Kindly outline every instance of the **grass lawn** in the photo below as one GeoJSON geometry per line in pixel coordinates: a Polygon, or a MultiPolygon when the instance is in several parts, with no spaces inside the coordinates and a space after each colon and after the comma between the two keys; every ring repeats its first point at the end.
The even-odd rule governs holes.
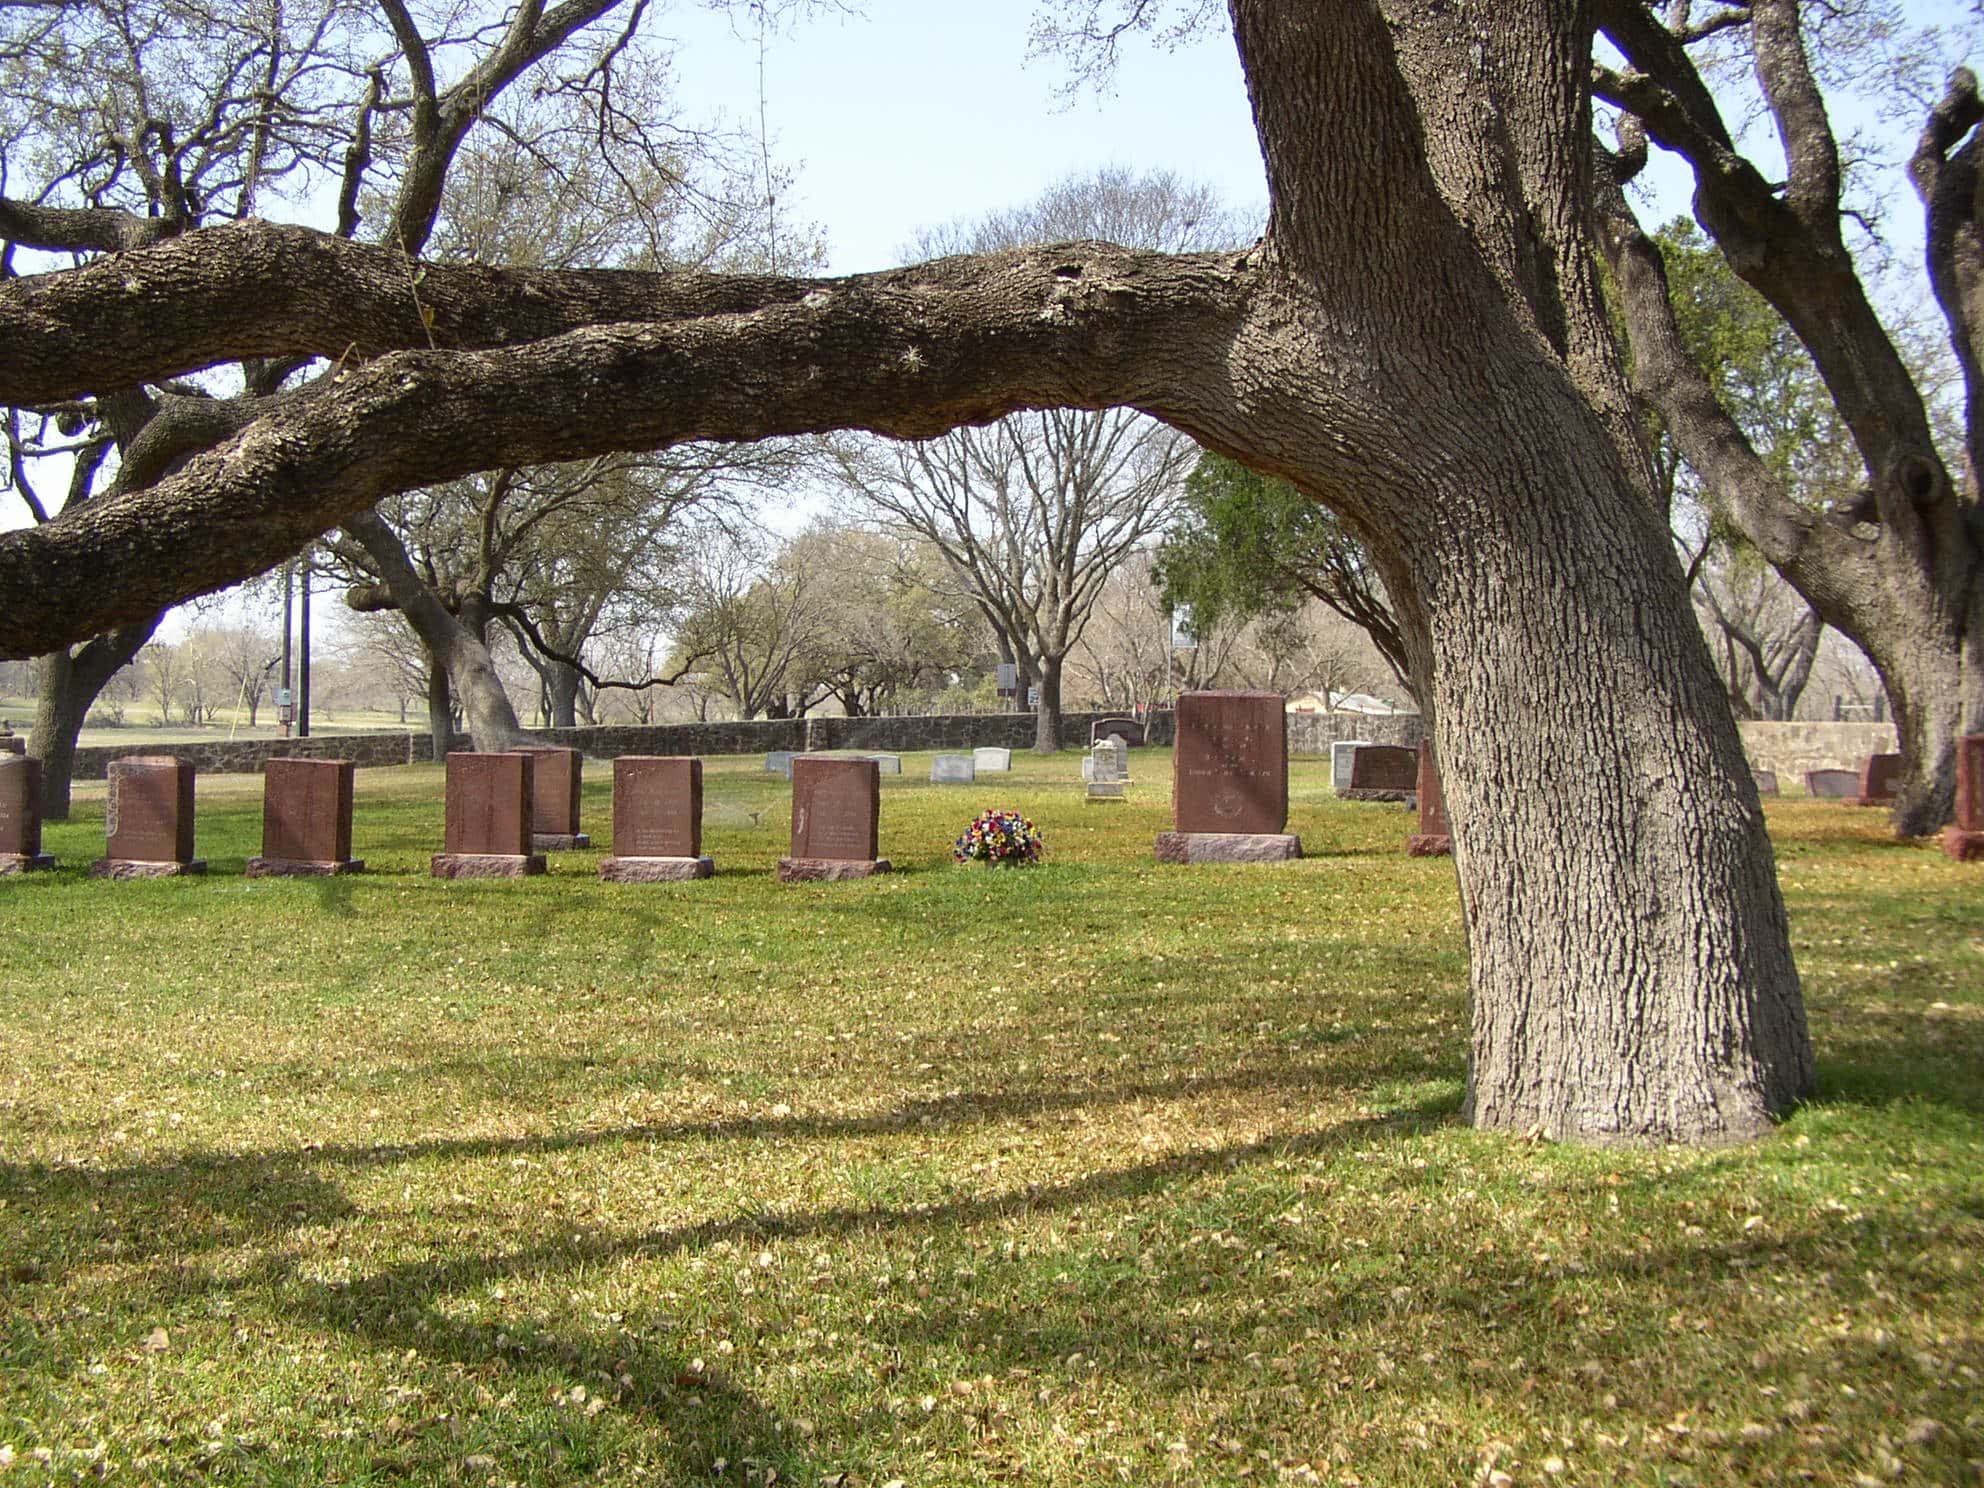
{"type": "MultiPolygon", "coordinates": [[[[1450,863],[1404,858],[1405,811],[1331,799],[1326,760],[1296,762],[1292,822],[1312,856],[1286,867],[1156,867],[1150,842],[1168,822],[1168,755],[1139,750],[1129,807],[1083,807],[1070,754],[970,788],[928,786],[926,754],[884,780],[882,850],[903,872],[866,883],[778,886],[769,873],[787,843],[787,786],[749,760],[708,761],[707,843],[718,878],[656,888],[598,884],[597,852],[556,855],[548,879],[444,883],[425,876],[442,831],[436,768],[360,772],[356,880],[247,882],[238,871],[259,846],[259,781],[201,780],[202,880],[97,884],[103,786],[81,788],[78,819],[45,834],[61,872],[0,882],[0,1481],[882,1484],[1984,1483],[1984,873],[1884,838],[1882,814],[1795,800],[1769,808],[1821,1063],[1821,1093],[1768,1140],[1736,1151],[1597,1152],[1478,1135],[1457,1124],[1466,1040],[1464,948],[1450,863]],[[1024,874],[952,867],[947,840],[987,804],[1026,809],[1046,833],[1050,862],[1024,874]]],[[[591,766],[586,825],[605,846],[610,770],[591,766]]]]}

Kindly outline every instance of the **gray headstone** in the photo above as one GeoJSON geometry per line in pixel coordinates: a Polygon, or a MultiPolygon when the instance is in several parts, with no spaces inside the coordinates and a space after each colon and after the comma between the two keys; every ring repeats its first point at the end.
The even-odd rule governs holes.
{"type": "Polygon", "coordinates": [[[1370,741],[1352,740],[1333,743],[1331,747],[1332,771],[1332,788],[1338,790],[1350,788],[1355,751],[1361,747],[1366,747],[1370,741]]]}
{"type": "Polygon", "coordinates": [[[868,756],[876,762],[879,774],[893,774],[900,775],[902,771],[901,756],[894,754],[881,753],[868,756]]]}
{"type": "Polygon", "coordinates": [[[1807,772],[1805,777],[1808,795],[1815,798],[1840,799],[1857,797],[1860,790],[1860,775],[1856,771],[1844,769],[1821,769],[1807,772]]]}
{"type": "Polygon", "coordinates": [[[1753,772],[1756,788],[1761,796],[1776,796],[1780,794],[1778,777],[1774,771],[1766,769],[1760,769],[1753,772]]]}
{"type": "Polygon", "coordinates": [[[766,772],[776,774],[787,779],[792,778],[792,762],[795,755],[795,751],[772,751],[765,756],[764,768],[766,772]]]}
{"type": "Polygon", "coordinates": [[[933,783],[948,784],[958,784],[973,783],[975,776],[973,756],[958,754],[939,754],[933,758],[930,778],[933,783]]]}
{"type": "Polygon", "coordinates": [[[1120,782],[1127,777],[1127,749],[1120,739],[1108,738],[1098,742],[1092,747],[1087,778],[1096,784],[1120,782]]]}
{"type": "Polygon", "coordinates": [[[1009,772],[1011,768],[1011,757],[1012,751],[1008,748],[980,747],[973,750],[972,757],[975,770],[981,772],[1009,772]]]}

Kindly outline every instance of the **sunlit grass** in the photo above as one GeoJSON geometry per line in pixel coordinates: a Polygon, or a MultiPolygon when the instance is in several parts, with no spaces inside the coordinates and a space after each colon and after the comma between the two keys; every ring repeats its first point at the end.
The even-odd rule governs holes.
{"type": "MultiPolygon", "coordinates": [[[[720,875],[701,885],[599,885],[596,852],[556,856],[548,879],[462,884],[425,876],[442,827],[438,769],[361,772],[357,880],[248,882],[237,873],[260,843],[256,780],[201,780],[202,882],[91,883],[82,871],[101,850],[101,785],[47,839],[62,872],[0,883],[0,1446],[23,1482],[92,1471],[125,1480],[828,1483],[1577,1482],[1975,1481],[1983,1451],[1984,876],[1883,836],[1878,814],[1793,800],[1770,807],[1821,1062],[1822,1094],[1768,1141],[1732,1152],[1587,1152],[1475,1135],[1455,1122],[1465,1056],[1464,953],[1450,864],[1403,857],[1406,812],[1331,800],[1324,760],[1296,763],[1293,820],[1312,856],[1279,867],[1157,867],[1150,843],[1168,821],[1168,759],[1139,751],[1131,805],[1083,806],[1068,755],[969,788],[927,785],[928,755],[885,780],[882,850],[903,872],[858,884],[778,886],[769,872],[788,844],[787,786],[749,760],[710,760],[706,844],[720,875]],[[1049,863],[1024,873],[952,867],[947,842],[983,806],[1023,808],[1046,833],[1049,863]]],[[[585,824],[606,847],[608,768],[592,766],[585,824]]]]}

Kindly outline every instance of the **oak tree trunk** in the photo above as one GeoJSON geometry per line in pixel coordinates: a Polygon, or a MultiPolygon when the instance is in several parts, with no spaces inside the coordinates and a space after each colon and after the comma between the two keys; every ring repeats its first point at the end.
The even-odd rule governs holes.
{"type": "Polygon", "coordinates": [[[158,614],[96,638],[76,650],[64,649],[43,657],[35,718],[27,749],[41,764],[41,820],[64,821],[70,817],[74,762],[79,734],[97,697],[115,674],[130,662],[149,640],[162,616],[158,614]]]}
{"type": "Polygon", "coordinates": [[[444,761],[452,746],[454,730],[454,708],[451,688],[445,662],[429,649],[426,654],[427,687],[426,691],[428,724],[432,745],[433,758],[437,763],[444,761]]]}

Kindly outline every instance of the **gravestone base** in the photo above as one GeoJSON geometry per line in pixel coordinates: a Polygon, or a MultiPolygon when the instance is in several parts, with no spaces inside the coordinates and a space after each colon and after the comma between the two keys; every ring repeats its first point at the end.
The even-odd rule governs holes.
{"type": "Polygon", "coordinates": [[[1220,833],[1167,831],[1156,835],[1155,857],[1158,862],[1181,863],[1253,863],[1291,861],[1303,857],[1299,835],[1283,833],[1220,833]]]}
{"type": "Polygon", "coordinates": [[[1953,825],[1946,828],[1942,836],[1942,848],[1948,856],[1959,862],[1984,862],[1984,830],[1969,830],[1953,825]]]}
{"type": "Polygon", "coordinates": [[[118,880],[145,879],[204,874],[207,870],[207,862],[201,859],[183,861],[149,861],[105,858],[92,863],[89,871],[92,878],[106,878],[118,880]]]}
{"type": "Polygon", "coordinates": [[[10,854],[0,854],[0,876],[10,876],[36,871],[51,870],[57,868],[57,860],[51,855],[45,853],[27,854],[10,854]]]}
{"type": "Polygon", "coordinates": [[[531,840],[533,852],[539,854],[552,851],[584,850],[591,848],[592,842],[589,834],[583,832],[566,834],[534,833],[531,840]]]}
{"type": "Polygon", "coordinates": [[[601,861],[598,875],[602,881],[641,884],[682,881],[708,878],[714,875],[713,858],[706,856],[693,857],[610,857],[601,861]]]}
{"type": "Polygon", "coordinates": [[[1336,790],[1335,794],[1340,800],[1367,802],[1412,804],[1416,793],[1405,789],[1363,788],[1345,787],[1336,790]]]}
{"type": "Polygon", "coordinates": [[[1126,782],[1089,782],[1085,789],[1085,803],[1112,802],[1125,805],[1127,801],[1126,782]]]}
{"type": "Polygon", "coordinates": [[[245,876],[252,878],[267,877],[320,877],[358,873],[364,870],[364,860],[308,860],[255,857],[246,861],[245,876]]]}
{"type": "Polygon", "coordinates": [[[1437,856],[1450,856],[1453,850],[1451,834],[1416,833],[1407,837],[1406,854],[1416,857],[1437,856]]]}
{"type": "Polygon", "coordinates": [[[847,860],[786,857],[778,861],[776,876],[779,882],[840,881],[866,878],[892,871],[889,860],[847,860]]]}
{"type": "Polygon", "coordinates": [[[547,868],[546,859],[540,854],[519,855],[501,854],[441,853],[431,858],[431,876],[438,878],[450,879],[469,878],[513,878],[546,874],[547,868]]]}
{"type": "Polygon", "coordinates": [[[1892,808],[1896,803],[1897,798],[1893,796],[1879,796],[1857,795],[1849,799],[1849,804],[1860,807],[1881,807],[1892,808]]]}

